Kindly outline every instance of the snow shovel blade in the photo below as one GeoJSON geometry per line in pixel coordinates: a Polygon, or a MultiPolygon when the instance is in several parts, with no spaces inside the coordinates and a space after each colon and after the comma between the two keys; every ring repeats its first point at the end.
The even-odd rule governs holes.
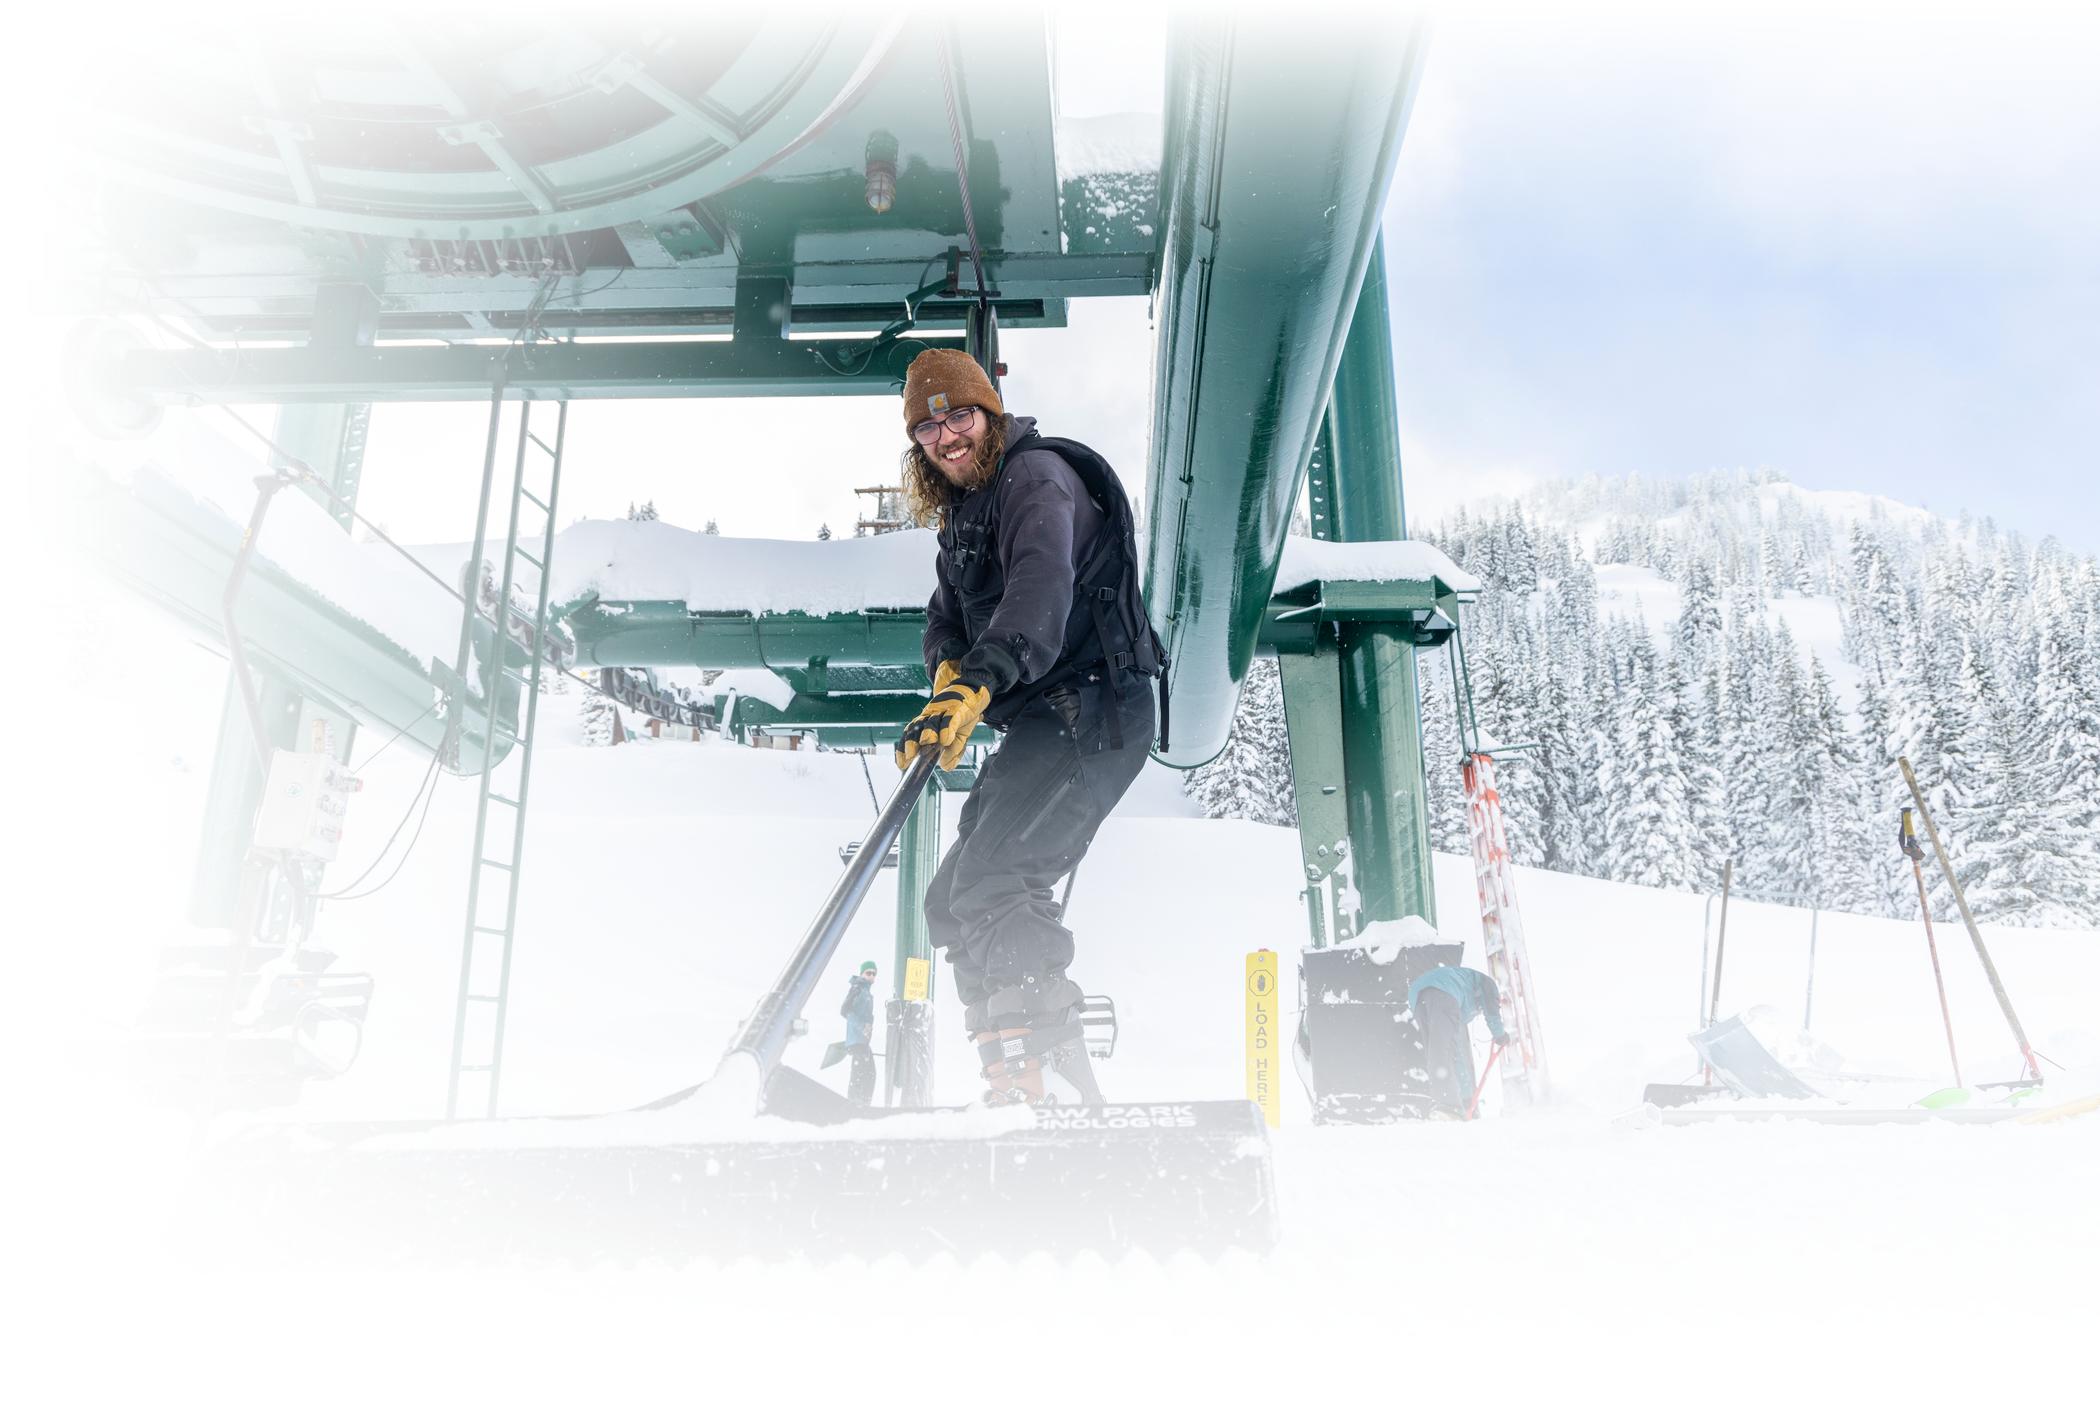
{"type": "Polygon", "coordinates": [[[330,1258],[374,1262],[610,1261],[955,1254],[959,1256],[1193,1251],[1211,1258],[1232,1247],[1265,1252],[1277,1239],[1276,1204],[1269,1142],[1258,1108],[1245,1101],[875,1111],[845,1124],[813,1125],[764,1118],[722,1135],[628,1142],[639,1116],[626,1116],[621,1134],[604,1135],[601,1120],[510,1120],[461,1127],[486,1131],[477,1147],[433,1126],[344,1125],[232,1142],[212,1162],[209,1177],[224,1206],[209,1229],[215,1251],[247,1241],[309,1261],[330,1258]]]}
{"type": "Polygon", "coordinates": [[[1738,1015],[1691,1034],[1688,1038],[1719,1081],[1739,1095],[1748,1098],[1816,1099],[1820,1095],[1774,1057],[1738,1015]]]}

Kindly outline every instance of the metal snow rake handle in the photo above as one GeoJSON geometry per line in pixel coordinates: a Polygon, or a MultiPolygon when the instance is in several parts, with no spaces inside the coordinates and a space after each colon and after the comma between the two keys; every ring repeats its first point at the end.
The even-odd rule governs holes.
{"type": "Polygon", "coordinates": [[[935,769],[939,751],[923,747],[905,772],[887,804],[881,808],[870,831],[838,879],[773,988],[761,998],[724,1058],[724,1066],[737,1054],[750,1055],[758,1065],[762,1086],[773,1077],[801,1012],[873,882],[883,856],[894,843],[935,769]]]}

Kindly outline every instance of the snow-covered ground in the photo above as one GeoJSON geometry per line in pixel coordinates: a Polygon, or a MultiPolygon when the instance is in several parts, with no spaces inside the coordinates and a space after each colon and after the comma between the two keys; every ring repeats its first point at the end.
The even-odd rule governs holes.
{"type": "MultiPolygon", "coordinates": [[[[2099,1114],[2051,1126],[1827,1128],[1796,1124],[1633,1129],[1618,1121],[1648,1081],[1688,1078],[1701,970],[1703,897],[1524,871],[1519,880],[1560,1103],[1548,1112],[1503,1116],[1491,1085],[1483,1123],[1315,1130],[1295,1094],[1275,1140],[1285,1242],[1270,1259],[791,1264],[375,1276],[314,1269],[260,1278],[201,1263],[178,1269],[128,1248],[162,1200],[183,1135],[164,1109],[124,1100],[109,1051],[179,916],[220,664],[186,646],[160,656],[161,722],[83,736],[65,770],[129,774],[121,806],[38,768],[49,747],[21,745],[54,833],[127,833],[122,881],[101,864],[115,844],[57,843],[31,886],[18,989],[59,990],[24,1009],[40,1055],[13,1200],[62,1230],[23,1236],[42,1306],[29,1355],[84,1396],[120,1383],[247,1394],[295,1375],[299,1394],[429,1393],[477,1383],[531,1395],[645,1391],[1060,1396],[1226,1388],[1356,1396],[1451,1388],[1542,1394],[1935,1396],[2048,1382],[2075,1396],[2100,1294],[2099,1114]]],[[[581,748],[570,702],[557,696],[538,770],[515,975],[505,1108],[517,1114],[625,1108],[704,1076],[864,828],[874,804],[855,755],[745,751],[717,741],[581,748]]],[[[1196,818],[1170,772],[1155,767],[1098,839],[1074,894],[1082,982],[1116,995],[1126,1032],[1106,1077],[1117,1096],[1232,1097],[1241,1086],[1241,963],[1248,950],[1302,942],[1292,832],[1196,818]]],[[[331,1117],[426,1116],[442,1107],[470,787],[447,779],[403,876],[375,898],[327,912],[324,941],[379,979],[364,1057],[343,1080],[313,1088],[299,1112],[331,1117]]],[[[1945,1051],[1920,932],[1899,922],[1825,915],[1818,926],[1812,1030],[1857,1068],[1938,1083],[1945,1051]]],[[[2100,1061],[2100,940],[2091,931],[1986,931],[2029,1034],[2090,1093],[2100,1061]]],[[[1798,1025],[1808,988],[1808,914],[1740,903],[1731,910],[1722,1006],[1798,1025]]],[[[1959,928],[1939,933],[1965,1068],[1973,1079],[2011,1074],[2014,1049],[1959,928]]],[[[792,1062],[812,1071],[848,968],[871,956],[889,973],[894,878],[884,875],[829,973],[792,1062]]],[[[413,793],[424,762],[396,748],[366,768],[340,871],[362,869],[413,793]]],[[[1438,858],[1439,923],[1478,939],[1470,870],[1438,858]]],[[[970,1057],[944,1000],[939,1075],[947,1096],[971,1093],[970,1057]]],[[[136,637],[142,616],[103,599],[88,622],[136,637]]]]}

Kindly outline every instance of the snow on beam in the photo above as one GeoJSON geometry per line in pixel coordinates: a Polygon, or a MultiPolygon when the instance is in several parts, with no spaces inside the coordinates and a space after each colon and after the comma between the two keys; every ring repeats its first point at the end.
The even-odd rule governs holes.
{"type": "Polygon", "coordinates": [[[936,538],[931,530],[902,530],[872,537],[811,541],[730,538],[697,532],[659,522],[585,521],[565,528],[557,537],[551,598],[559,605],[593,594],[601,604],[676,602],[697,613],[802,614],[815,616],[925,607],[933,587],[936,538]]]}
{"type": "Polygon", "coordinates": [[[1272,592],[1278,596],[1314,582],[1409,582],[1433,584],[1470,602],[1481,590],[1481,582],[1432,545],[1420,541],[1332,542],[1292,536],[1286,542],[1272,592]]]}

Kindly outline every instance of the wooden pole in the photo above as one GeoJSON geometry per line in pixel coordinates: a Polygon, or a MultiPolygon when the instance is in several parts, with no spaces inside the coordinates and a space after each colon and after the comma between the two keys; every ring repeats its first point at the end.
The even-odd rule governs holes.
{"type": "Polygon", "coordinates": [[[1899,757],[1899,768],[1913,796],[1917,811],[1977,954],[1982,964],[1996,999],[2014,1035],[2029,1074],[2038,1081],[2041,1077],[2036,1058],[1983,941],[1962,889],[1939,837],[1908,758],[1899,757]]]}

